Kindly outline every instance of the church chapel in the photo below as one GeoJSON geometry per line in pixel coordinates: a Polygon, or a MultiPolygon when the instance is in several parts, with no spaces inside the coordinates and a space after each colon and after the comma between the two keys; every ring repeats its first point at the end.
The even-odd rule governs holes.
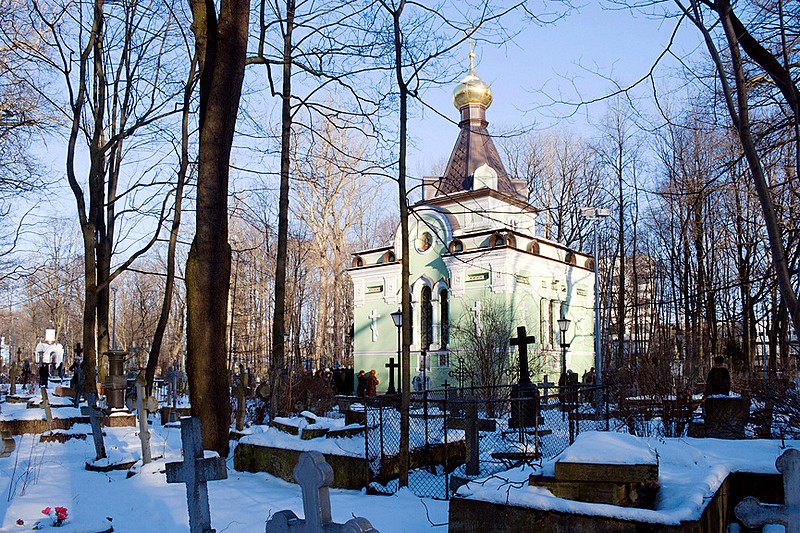
{"type": "MultiPolygon", "coordinates": [[[[425,365],[431,388],[440,389],[445,380],[454,381],[448,374],[460,356],[469,364],[471,349],[452,334],[455,329],[472,328],[477,336],[484,334],[488,315],[509,317],[508,331],[516,335],[516,326],[525,326],[536,341],[528,347],[533,382],[541,381],[546,375],[551,383],[559,380],[561,353],[558,320],[564,316],[571,321],[565,340],[570,343],[565,366],[580,375],[594,365],[594,278],[592,258],[536,235],[537,209],[528,203],[526,182],[509,177],[487,128],[486,111],[493,101],[490,87],[475,74],[473,53],[470,54],[470,71],[454,90],[453,103],[460,113],[459,134],[443,176],[424,178],[423,199],[409,208],[411,307],[412,330],[411,351],[412,379],[425,365]]],[[[397,360],[398,330],[390,314],[400,309],[401,240],[398,227],[393,245],[355,252],[349,272],[354,286],[354,371],[376,369],[379,380],[378,393],[385,392],[389,383],[387,363],[392,356],[397,360]]],[[[510,357],[516,365],[516,353],[498,353],[496,357],[510,357]]],[[[507,383],[516,382],[515,376],[509,376],[507,383]]]]}

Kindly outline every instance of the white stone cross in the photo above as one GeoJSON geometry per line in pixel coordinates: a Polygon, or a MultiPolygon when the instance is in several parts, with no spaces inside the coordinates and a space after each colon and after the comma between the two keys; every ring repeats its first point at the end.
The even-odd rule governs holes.
{"type": "Polygon", "coordinates": [[[350,520],[343,524],[337,524],[332,521],[329,488],[333,481],[333,468],[326,462],[323,453],[312,451],[301,453],[294,469],[294,475],[297,482],[301,485],[305,518],[300,520],[292,510],[280,511],[274,514],[267,524],[265,533],[379,533],[370,523],[367,519],[359,517],[350,520]]]}
{"type": "Polygon", "coordinates": [[[787,449],[776,461],[776,468],[783,475],[784,497],[784,505],[766,504],[751,496],[744,498],[735,508],[735,514],[748,528],[756,528],[766,524],[780,524],[784,526],[786,533],[800,533],[800,491],[797,490],[800,485],[800,450],[794,449],[787,449]]]}
{"type": "Polygon", "coordinates": [[[146,398],[144,379],[139,376],[136,381],[136,400],[127,405],[128,409],[137,411],[137,415],[139,426],[139,434],[142,450],[142,460],[143,464],[151,463],[152,459],[150,444],[150,437],[148,421],[148,411],[155,412],[158,406],[157,401],[151,396],[146,398]]]}
{"type": "Polygon", "coordinates": [[[227,471],[224,458],[218,456],[205,458],[202,444],[200,418],[195,417],[182,417],[181,422],[181,435],[184,461],[179,462],[166,463],[166,473],[167,483],[186,483],[190,533],[214,533],[211,524],[207,487],[207,481],[227,479],[227,471]]]}
{"type": "Polygon", "coordinates": [[[369,316],[371,322],[370,326],[372,337],[372,342],[377,342],[378,334],[377,320],[381,315],[377,313],[377,312],[374,308],[369,316]]]}
{"type": "Polygon", "coordinates": [[[104,445],[103,435],[100,420],[106,414],[105,410],[101,409],[96,406],[97,396],[91,392],[86,395],[87,406],[81,408],[81,415],[89,417],[92,430],[93,439],[96,452],[96,461],[107,457],[104,445]]]}
{"type": "Polygon", "coordinates": [[[476,335],[480,336],[482,334],[481,315],[480,317],[483,307],[480,301],[476,301],[472,309],[471,309],[474,313],[474,320],[473,318],[475,329],[476,335]]]}

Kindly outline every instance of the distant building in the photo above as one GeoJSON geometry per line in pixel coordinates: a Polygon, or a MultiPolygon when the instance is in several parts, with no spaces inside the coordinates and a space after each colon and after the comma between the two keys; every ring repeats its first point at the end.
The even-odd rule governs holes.
{"type": "MultiPolygon", "coordinates": [[[[465,353],[451,335],[451,326],[459,322],[480,331],[483,326],[481,314],[488,306],[504,306],[509,310],[512,331],[524,324],[537,341],[528,350],[537,359],[535,381],[547,373],[551,382],[558,380],[560,357],[558,319],[565,316],[572,321],[566,339],[571,343],[566,366],[580,374],[594,365],[594,277],[591,257],[536,236],[536,208],[527,202],[525,183],[509,177],[487,128],[486,111],[492,101],[491,88],[475,74],[472,64],[468,74],[454,90],[453,102],[461,113],[460,132],[443,176],[425,178],[423,200],[411,207],[410,225],[410,284],[412,295],[412,377],[419,372],[421,350],[428,348],[427,368],[432,388],[440,388],[450,371],[454,353],[465,353]]],[[[398,332],[390,315],[400,307],[401,239],[398,228],[393,245],[355,252],[350,273],[354,286],[354,370],[377,370],[380,381],[379,392],[385,391],[388,381],[387,358],[397,356],[398,332]]]]}

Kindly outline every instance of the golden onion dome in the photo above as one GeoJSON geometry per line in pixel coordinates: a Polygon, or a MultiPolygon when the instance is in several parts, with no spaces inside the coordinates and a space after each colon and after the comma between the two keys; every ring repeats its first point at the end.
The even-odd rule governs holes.
{"type": "Polygon", "coordinates": [[[460,109],[470,104],[477,104],[487,108],[491,105],[493,97],[489,85],[479,78],[474,71],[474,53],[470,53],[470,69],[467,75],[455,88],[453,94],[453,103],[456,108],[460,109]]]}

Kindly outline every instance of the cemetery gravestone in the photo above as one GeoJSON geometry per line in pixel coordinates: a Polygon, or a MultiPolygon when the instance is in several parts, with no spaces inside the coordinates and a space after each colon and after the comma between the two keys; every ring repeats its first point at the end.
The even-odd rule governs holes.
{"type": "Polygon", "coordinates": [[[302,452],[294,469],[294,475],[297,482],[301,486],[305,518],[300,520],[292,510],[286,510],[275,513],[266,525],[266,533],[379,533],[370,523],[367,519],[359,517],[354,518],[343,524],[334,523],[332,519],[329,488],[333,481],[333,469],[325,460],[324,456],[319,452],[302,452]]]}
{"type": "Polygon", "coordinates": [[[397,392],[395,385],[395,369],[399,369],[399,363],[395,363],[394,357],[390,357],[389,362],[385,365],[389,370],[389,385],[386,394],[396,394],[397,392]]]}
{"type": "Polygon", "coordinates": [[[246,409],[246,398],[251,393],[251,389],[248,388],[244,379],[240,379],[233,392],[236,397],[237,401],[235,420],[235,425],[236,431],[242,431],[244,428],[246,409]]]}
{"type": "Polygon", "coordinates": [[[750,412],[750,403],[749,398],[729,396],[707,396],[703,403],[703,413],[705,433],[705,437],[710,438],[733,439],[743,439],[745,435],[745,428],[750,412]]]}
{"type": "Polygon", "coordinates": [[[136,381],[136,400],[128,405],[129,410],[136,409],[139,427],[139,434],[142,450],[142,460],[143,464],[147,464],[152,461],[148,416],[148,412],[155,412],[159,406],[154,397],[146,397],[144,377],[139,376],[136,381]]]}
{"type": "Polygon", "coordinates": [[[0,449],[0,457],[4,458],[10,456],[15,449],[16,445],[15,441],[10,431],[2,430],[0,433],[0,439],[2,439],[2,449],[0,449]]]}
{"type": "Polygon", "coordinates": [[[487,431],[492,432],[496,431],[496,421],[488,419],[480,419],[478,415],[477,402],[472,398],[465,406],[465,416],[462,418],[454,418],[450,420],[449,425],[450,429],[463,429],[465,432],[466,456],[466,474],[470,476],[476,476],[480,474],[479,431],[487,431]]]}
{"type": "Polygon", "coordinates": [[[104,445],[102,430],[100,422],[101,418],[106,414],[105,410],[99,409],[96,405],[97,398],[95,394],[91,393],[86,395],[87,402],[87,406],[81,408],[81,412],[83,416],[89,416],[96,453],[96,461],[107,457],[104,445]]]}
{"type": "Polygon", "coordinates": [[[200,420],[196,417],[182,417],[181,422],[181,435],[184,461],[180,462],[166,463],[166,470],[167,483],[186,483],[190,533],[214,533],[211,524],[207,487],[207,481],[226,479],[227,475],[225,460],[220,456],[203,458],[200,420]]]}
{"type": "Polygon", "coordinates": [[[53,424],[53,419],[47,391],[47,387],[41,387],[42,405],[44,409],[49,431],[52,430],[53,424]]]}
{"type": "Polygon", "coordinates": [[[511,404],[512,412],[508,424],[510,428],[520,428],[537,426],[539,421],[539,395],[538,388],[531,381],[529,373],[527,345],[535,342],[535,336],[527,336],[525,327],[520,325],[517,329],[517,337],[510,339],[510,344],[517,346],[519,355],[519,381],[511,387],[511,404]]]}
{"type": "Polygon", "coordinates": [[[125,408],[125,394],[127,382],[124,372],[124,362],[127,352],[117,350],[113,350],[105,353],[109,361],[109,369],[105,384],[106,390],[107,406],[112,409],[121,409],[125,408]]]}
{"type": "Polygon", "coordinates": [[[764,504],[752,497],[744,498],[735,508],[735,514],[748,528],[757,528],[766,524],[780,524],[784,526],[786,533],[800,533],[800,491],[796,490],[800,483],[800,450],[794,449],[787,449],[776,461],[776,468],[783,475],[784,495],[784,505],[764,504]]]}

